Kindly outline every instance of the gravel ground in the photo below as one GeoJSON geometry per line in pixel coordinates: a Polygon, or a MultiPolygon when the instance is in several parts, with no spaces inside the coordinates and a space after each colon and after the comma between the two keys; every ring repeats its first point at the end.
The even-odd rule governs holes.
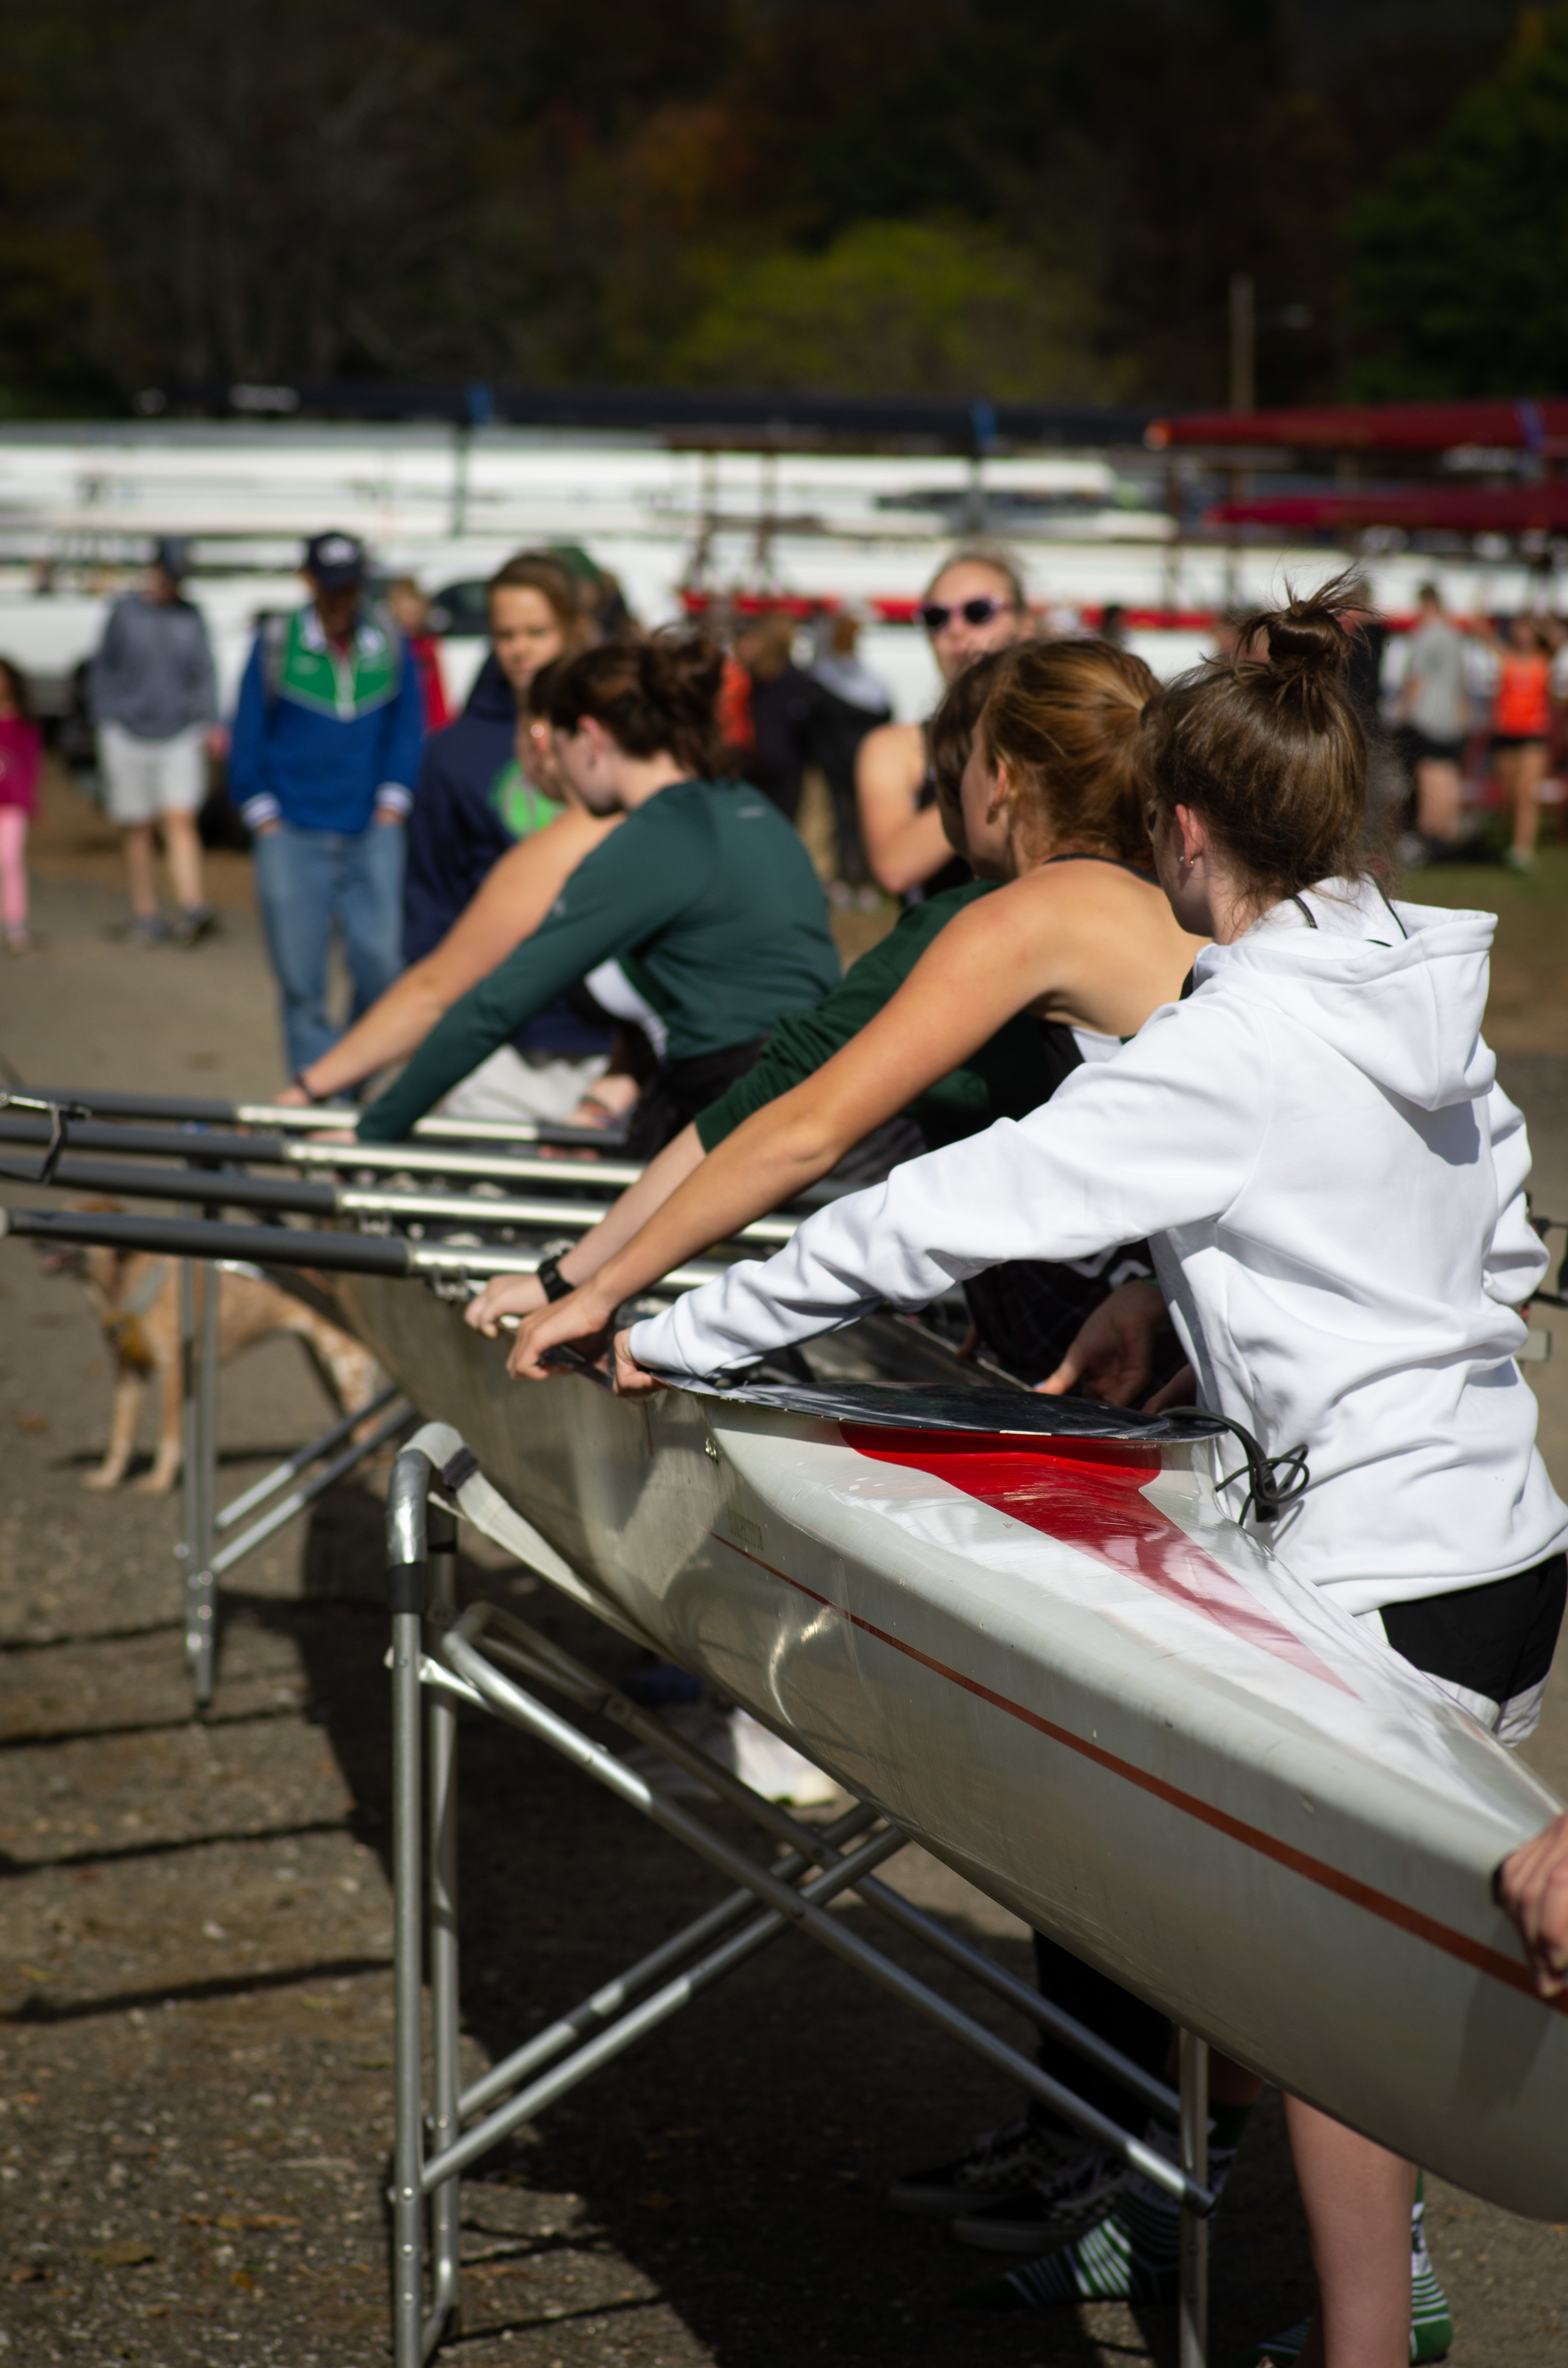
{"type": "MultiPolygon", "coordinates": [[[[85,1297],[17,1245],[0,1250],[0,1420],[8,1483],[0,1512],[1,2010],[7,2025],[0,2121],[6,2252],[0,2348],[19,2362],[360,2368],[388,2356],[383,2182],[390,2135],[391,1972],[387,1701],[376,1485],[339,1489],[235,1575],[212,1716],[192,1723],[178,1648],[176,1500],[82,1492],[108,1417],[106,1358],[85,1297]]],[[[948,2298],[983,2261],[884,2205],[887,2180],[991,2118],[1003,2100],[985,2071],[801,1943],[783,1942],[707,1996],[702,2009],[551,2111],[464,2192],[467,2328],[448,2356],[470,2368],[787,2368],[807,2362],[1039,2367],[1175,2361],[1174,2314],[1104,2307],[1044,2317],[974,2318],[948,2298]]],[[[480,1720],[464,1736],[465,2048],[475,2069],[714,1896],[712,1878],[542,1752],[480,1720]]],[[[23,1076],[212,1092],[264,1091],[278,1075],[270,999],[240,862],[219,868],[226,937],[195,953],[131,954],[103,938],[117,910],[108,852],[83,816],[61,806],[38,903],[46,951],[1,975],[0,1052],[23,1076]]],[[[1456,2368],[1568,2357],[1568,2237],[1437,2188],[1432,2249],[1459,2318],[1456,2368]]],[[[1312,2284],[1276,2101],[1256,2114],[1221,2219],[1214,2271],[1214,2362],[1301,2313],[1312,2284]]],[[[282,1342],[224,1373],[222,1488],[233,1491],[325,1417],[305,1362],[282,1342]]],[[[1568,1065],[1543,1047],[1511,1066],[1539,1138],[1542,1200],[1568,1208],[1568,1065]]],[[[894,1878],[1028,1973],[1022,1928],[945,1871],[911,1851],[894,1878]]],[[[472,1540],[465,1582],[509,1590],[569,1646],[613,1668],[625,1652],[472,1540]]],[[[1568,1792],[1568,1686],[1559,1682],[1531,1757],[1568,1792]]],[[[1549,1457],[1568,1481],[1568,1375],[1539,1366],[1549,1457]]]]}

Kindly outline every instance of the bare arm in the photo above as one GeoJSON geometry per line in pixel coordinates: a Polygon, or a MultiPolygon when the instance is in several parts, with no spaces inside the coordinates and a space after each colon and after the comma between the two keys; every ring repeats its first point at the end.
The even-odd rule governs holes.
{"type": "MultiPolygon", "coordinates": [[[[616,1248],[601,1257],[599,1240],[625,1204],[562,1259],[562,1278],[578,1285],[570,1297],[540,1309],[537,1296],[496,1284],[472,1309],[470,1321],[487,1322],[505,1310],[526,1314],[508,1363],[514,1374],[545,1378],[540,1358],[550,1346],[601,1339],[617,1306],[688,1259],[797,1194],[829,1170],[846,1150],[976,1051],[1017,1010],[1048,992],[1062,958],[1040,926],[1041,903],[1065,906],[1065,893],[1055,882],[1023,896],[1021,882],[960,914],[941,932],[884,1008],[814,1074],[755,1113],[680,1178],[674,1162],[662,1178],[652,1167],[634,1188],[647,1219],[631,1236],[618,1224],[616,1248]]],[[[1167,958],[1168,995],[1179,984],[1183,957],[1167,958]]],[[[1155,993],[1141,1017],[1163,997],[1155,993]]]]}
{"type": "Polygon", "coordinates": [[[464,912],[432,952],[403,973],[377,1002],[308,1072],[310,1093],[317,1098],[342,1092],[414,1052],[454,1002],[497,966],[545,918],[569,875],[614,825],[574,806],[500,857],[464,912]]]}
{"type": "MultiPolygon", "coordinates": [[[[689,1124],[650,1162],[641,1177],[619,1196],[603,1219],[559,1260],[559,1270],[564,1281],[579,1286],[599,1271],[678,1189],[705,1157],[695,1124],[689,1124]]],[[[494,1278],[464,1310],[467,1324],[494,1338],[505,1315],[528,1315],[549,1305],[542,1285],[531,1276],[494,1278]]],[[[574,1303],[559,1301],[553,1304],[562,1308],[574,1303]]]]}
{"type": "Polygon", "coordinates": [[[857,760],[856,786],[860,829],[870,870],[881,887],[897,895],[929,878],[951,859],[953,851],[946,837],[937,807],[918,810],[915,803],[926,765],[923,739],[916,726],[892,723],[870,732],[863,741],[857,760]]]}

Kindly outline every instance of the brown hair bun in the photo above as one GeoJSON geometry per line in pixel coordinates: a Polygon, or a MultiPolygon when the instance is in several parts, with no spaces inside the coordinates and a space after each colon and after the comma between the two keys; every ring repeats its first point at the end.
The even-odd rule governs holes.
{"type": "Polygon", "coordinates": [[[1202,819],[1258,895],[1278,899],[1331,878],[1358,879],[1365,870],[1366,746],[1363,729],[1345,686],[1356,616],[1367,603],[1364,584],[1346,574],[1307,598],[1290,598],[1283,608],[1249,616],[1239,625],[1237,653],[1185,676],[1152,700],[1142,721],[1141,769],[1148,804],[1167,815],[1182,805],[1202,819]]]}
{"type": "Polygon", "coordinates": [[[574,733],[585,716],[593,716],[629,756],[646,758],[668,751],[694,778],[722,779],[728,770],[716,712],[725,667],[723,653],[705,636],[670,628],[645,639],[623,637],[596,646],[558,666],[545,693],[547,713],[556,729],[574,733]]]}

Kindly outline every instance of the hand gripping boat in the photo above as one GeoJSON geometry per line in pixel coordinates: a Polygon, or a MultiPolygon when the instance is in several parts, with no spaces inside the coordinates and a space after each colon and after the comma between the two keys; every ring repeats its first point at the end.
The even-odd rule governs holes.
{"type": "MultiPolygon", "coordinates": [[[[507,1383],[499,1350],[430,1292],[357,1274],[342,1287],[358,1326],[418,1407],[456,1427],[482,1470],[540,1535],[546,1575],[583,1588],[604,1617],[710,1681],[983,1890],[1241,2061],[1425,2165],[1516,2212],[1568,2217],[1568,2014],[1536,1998],[1515,1930],[1492,1900],[1494,1869],[1560,1806],[1529,1770],[1221,1513],[1213,1486],[1239,1452],[1211,1427],[970,1385],[914,1389],[853,1379],[622,1400],[576,1376],[542,1387],[507,1383]]],[[[910,1328],[876,1319],[811,1350],[824,1374],[898,1371],[887,1345],[910,1328]]]]}

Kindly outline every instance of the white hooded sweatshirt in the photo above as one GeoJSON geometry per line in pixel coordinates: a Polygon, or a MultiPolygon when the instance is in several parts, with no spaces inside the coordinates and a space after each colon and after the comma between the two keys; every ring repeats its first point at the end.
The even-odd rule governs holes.
{"type": "Polygon", "coordinates": [[[1535,1447],[1536,1403],[1515,1361],[1526,1332],[1516,1308],[1542,1280],[1547,1256],[1526,1219],[1528,1148],[1521,1116],[1495,1085],[1494,1057],[1480,1037],[1494,916],[1387,903],[1372,886],[1333,882],[1274,908],[1233,944],[1203,951],[1188,999],[1160,1008],[1113,1060],[1076,1071],[1041,1109],[897,1168],[884,1183],[821,1210],[766,1265],[749,1260],[631,1330],[631,1353],[670,1378],[708,1376],[858,1317],[882,1302],[910,1311],[1003,1259],[1071,1260],[1147,1235],[1175,1325],[1199,1374],[1200,1402],[1245,1425],[1273,1455],[1304,1443],[1312,1484],[1268,1533],[1293,1567],[1354,1614],[1521,1572],[1564,1544],[1568,1520],[1535,1447]]]}

